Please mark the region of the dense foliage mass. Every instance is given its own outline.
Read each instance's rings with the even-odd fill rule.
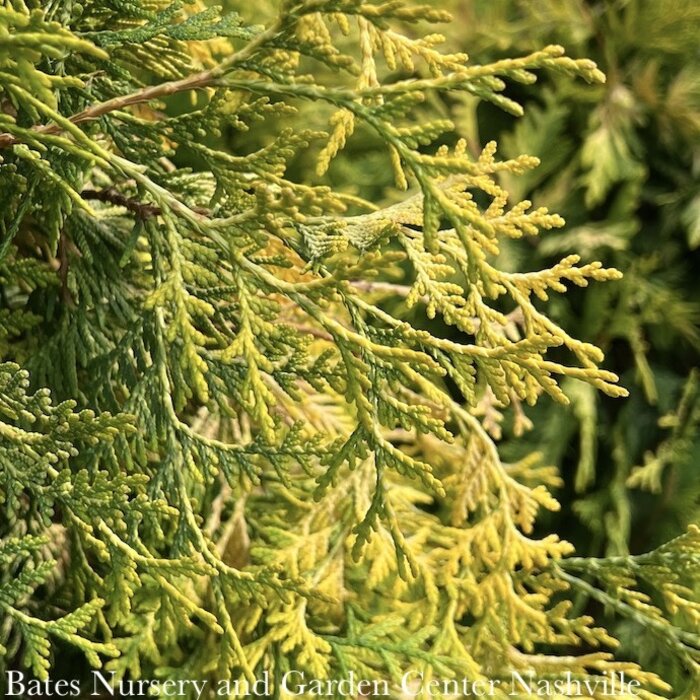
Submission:
[[[643,329],[657,318],[627,313],[635,304],[646,314],[644,258],[632,257],[636,230],[621,230],[646,183],[634,164],[654,161],[640,153],[618,158],[628,128],[609,121],[596,87],[606,78],[589,58],[569,58],[558,44],[543,44],[480,63],[445,49],[427,26],[450,19],[444,10],[396,2],[301,0],[225,9],[157,0],[144,3],[11,0],[0,6],[0,607],[1,667],[24,667],[39,679],[103,666],[116,677],[252,681],[268,670],[281,697],[279,678],[292,669],[319,679],[400,679],[408,671],[430,678],[505,679],[515,672],[540,681],[597,679],[623,670],[647,698],[671,694],[697,698],[700,681],[700,531],[688,519],[651,552],[630,554],[621,514],[625,480],[657,490],[690,443],[697,418],[697,377],[691,377],[671,422],[672,436],[636,471],[624,455],[612,484],[582,501],[579,510],[593,526],[600,518],[607,557],[571,557],[572,544],[534,529],[538,511],[559,509],[551,490],[563,484],[555,469],[513,437],[499,450],[504,414],[510,435],[523,436],[535,415],[554,426],[549,406],[573,403],[583,449],[574,485],[584,492],[595,474],[596,392],[618,400],[627,394],[597,345],[579,339],[557,299],[572,286],[607,288],[607,345],[620,336],[630,346],[649,399],[663,396],[647,358]],[[566,100],[549,88],[504,142],[504,155],[474,132],[476,104],[520,116],[539,72],[576,89]],[[600,605],[643,631],[669,662],[664,668],[639,662],[593,619]],[[697,342],[689,305],[652,287],[646,291],[677,333]],[[590,257],[619,235],[619,267],[639,264],[631,283]],[[555,138],[580,111],[590,115],[579,157],[566,164],[575,146]],[[544,183],[574,216],[574,229],[554,234],[565,222],[545,206]],[[697,198],[672,203],[697,243]],[[604,444],[625,445],[625,408]],[[517,242],[544,232],[543,243],[519,258]],[[394,175],[392,192],[378,192],[385,163]],[[605,224],[589,225],[589,209],[606,205]],[[372,156],[353,152],[353,142],[370,144]],[[574,180],[586,190],[578,212]],[[595,335],[584,322],[579,337]]]
[[[561,255],[577,253],[586,261],[598,260],[624,271],[624,279],[613,285],[595,285],[581,295],[570,294],[553,300],[548,311],[567,329],[604,349],[607,367],[619,373],[631,396],[625,402],[614,401],[574,381],[561,384],[572,403],[567,412],[548,401],[527,412],[535,427],[527,434],[512,438],[507,419],[499,432],[501,453],[515,459],[526,450],[541,450],[546,463],[558,464],[567,486],[556,494],[563,507],[546,525],[572,539],[578,553],[618,556],[650,550],[700,520],[700,484],[696,466],[700,457],[700,401],[697,371],[700,346],[700,238],[700,66],[697,53],[700,12],[695,2],[628,0],[613,3],[552,0],[489,3],[475,0],[449,4],[457,19],[447,30],[450,47],[467,46],[472,56],[484,63],[550,43],[561,43],[574,54],[594,58],[607,77],[606,83],[590,89],[565,76],[544,73],[535,87],[518,87],[516,95],[526,108],[523,119],[509,118],[465,95],[441,101],[470,142],[497,137],[505,155],[526,152],[540,157],[541,165],[524,176],[507,180],[509,192],[560,212],[568,222],[567,230],[538,239],[534,246],[509,241],[501,257],[516,270],[550,265]],[[683,672],[651,637],[639,645],[639,626],[607,620],[623,639],[626,654],[641,654],[646,664],[678,679]]]

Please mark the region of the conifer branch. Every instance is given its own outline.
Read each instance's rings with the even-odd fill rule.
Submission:
[[[97,120],[112,112],[124,110],[129,107],[158,100],[182,92],[207,88],[228,71],[249,59],[268,42],[276,36],[284,24],[284,17],[280,16],[269,28],[261,32],[245,46],[213,67],[183,78],[146,87],[129,94],[119,96],[91,106],[67,118],[71,124],[76,125]],[[59,123],[33,127],[32,131],[37,135],[58,135],[65,129]],[[0,133],[0,150],[22,142],[20,138],[8,133]]]

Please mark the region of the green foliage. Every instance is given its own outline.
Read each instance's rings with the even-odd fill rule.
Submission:
[[[567,413],[543,402],[528,414],[535,428],[524,437],[506,421],[500,448],[504,455],[518,457],[527,449],[541,449],[547,462],[559,464],[570,488],[560,495],[562,516],[547,524],[570,537],[581,554],[620,556],[652,549],[699,520],[700,489],[694,465],[700,454],[700,433],[697,426],[698,306],[698,260],[694,214],[698,193],[699,80],[695,39],[700,19],[694,3],[672,2],[581,3],[545,0],[530,3],[473,1],[452,6],[463,20],[459,32],[447,32],[452,50],[468,47],[475,60],[490,61],[551,42],[564,44],[573,54],[593,57],[608,78],[597,94],[568,79],[545,79],[545,84],[517,92],[527,111],[521,120],[506,120],[467,97],[439,105],[444,115],[453,114],[458,125],[475,139],[497,137],[507,157],[526,152],[540,157],[541,165],[525,177],[503,180],[511,195],[559,210],[570,226],[567,232],[542,238],[537,246],[508,245],[501,257],[516,269],[548,266],[561,255],[576,253],[586,261],[598,259],[625,272],[620,283],[591,289],[586,295],[551,309],[561,324],[605,350],[609,367],[620,374],[631,395],[624,408],[575,381],[562,386],[573,405]],[[678,679],[683,674],[650,643],[644,652],[652,666]],[[627,654],[639,649],[639,627],[626,624],[619,629]]]
[[[563,562],[564,570],[576,574],[562,573],[564,580],[590,594],[593,599],[599,601],[640,625],[673,657],[680,658],[686,667],[692,671],[696,679],[700,669],[700,637],[697,633],[700,610],[693,591],[700,575],[696,553],[700,529],[693,524],[685,534],[644,555],[608,558],[599,560],[570,558]],[[606,590],[598,590],[575,574],[592,575]],[[650,595],[640,590],[642,584],[650,587],[662,601],[659,607],[655,605]],[[669,617],[675,624],[668,624]]]
[[[522,116],[511,86],[526,90],[540,72],[599,85],[605,78],[591,60],[569,58],[557,43],[481,65],[439,49],[440,37],[424,33],[425,22],[445,22],[448,13],[425,6],[345,0],[290,0],[248,23],[242,15],[188,3],[50,2],[34,10],[18,0],[0,10],[1,345],[6,363],[0,366],[0,521],[5,664],[19,662],[46,678],[51,635],[76,646],[93,667],[103,662],[118,677],[243,679],[295,669],[321,679],[344,678],[351,669],[364,678],[396,679],[410,668],[434,677],[501,678],[516,671],[556,680],[570,672],[584,680],[622,669],[652,696],[672,689],[660,675],[596,647],[616,648],[616,639],[572,608],[571,590],[588,592],[636,620],[645,614],[687,673],[674,691],[697,697],[697,638],[671,616],[696,610],[697,531],[640,560],[565,559],[573,547],[556,535],[535,535],[537,511],[560,508],[550,491],[562,482],[535,452],[506,462],[496,445],[504,409],[512,415],[516,435],[531,427],[525,406],[574,403],[586,448],[577,484],[584,489],[594,477],[596,391],[616,399],[627,395],[596,345],[577,339],[544,303],[592,282],[620,281],[620,272],[588,259],[588,248],[525,272],[507,263],[513,243],[565,225],[562,217],[515,195],[566,168],[563,160],[536,174],[539,159],[518,149],[544,119],[554,131],[565,121],[561,105],[535,111],[506,142],[506,158],[497,158],[494,140],[479,148],[456,136],[455,124],[430,107],[448,92]],[[368,132],[380,143],[397,185],[389,206],[322,182],[347,160],[354,135]],[[625,156],[626,126],[619,133],[594,136],[580,157],[587,203],[598,204],[613,184],[639,176],[632,165],[590,158],[594,146]],[[684,441],[697,391],[690,386],[669,445]],[[625,566],[665,595],[664,612],[635,590]],[[635,471],[641,484],[660,479]],[[317,175],[297,163],[310,157]],[[57,572],[44,548],[56,549]]]
[[[609,79],[595,98],[569,80],[557,80],[520,96],[526,104],[526,116],[511,127],[501,122],[497,128],[511,130],[499,140],[506,156],[529,151],[543,161],[530,178],[507,179],[509,191],[559,210],[570,224],[570,231],[543,239],[538,246],[511,248],[505,253],[514,265],[549,266],[554,256],[576,253],[585,261],[599,258],[625,272],[624,279],[557,308],[557,318],[605,350],[631,392],[631,401],[622,409],[579,384],[569,383],[565,390],[575,404],[573,414],[538,410],[532,445],[546,444],[547,458],[561,464],[569,441],[580,435],[580,461],[571,465],[577,494],[585,494],[575,507],[596,532],[591,553],[625,554],[629,545],[627,531],[644,529],[644,541],[657,545],[698,518],[698,490],[688,462],[698,455],[693,369],[697,366],[699,316],[694,212],[698,193],[697,146],[700,129],[700,108],[694,34],[700,19],[694,4],[630,2],[586,5],[550,0],[528,4],[469,2],[463,9],[471,19],[466,38],[476,54],[492,61],[503,51],[526,50],[542,42],[558,41],[598,61]],[[661,449],[677,477],[658,480],[635,469]],[[627,490],[624,485],[664,490],[663,504],[650,532],[645,511],[651,501]],[[454,110],[464,128],[475,129],[475,104],[469,101]],[[615,473],[616,488],[607,478]],[[682,424],[674,428],[674,413]]]
[[[37,587],[44,583],[55,562],[45,560],[36,566],[17,564],[18,555],[27,554],[40,548],[44,542],[40,539],[27,536],[20,539],[6,539],[0,549],[0,560],[4,574],[0,592],[0,606],[5,617],[3,637],[10,637],[10,648],[0,645],[0,654],[13,656],[22,645],[22,663],[40,678],[46,677],[50,668],[50,638],[59,639],[73,645],[82,651],[93,666],[101,667],[101,656],[117,656],[119,652],[114,645],[94,642],[80,634],[105,603],[99,599],[94,599],[56,620],[47,621],[33,616],[22,610],[21,605],[28,596],[32,595]]]

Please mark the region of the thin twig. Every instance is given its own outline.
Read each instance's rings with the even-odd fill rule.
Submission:
[[[136,217],[144,221],[161,214],[163,209],[155,204],[148,202],[143,202],[137,198],[129,197],[119,192],[114,187],[109,187],[101,190],[88,189],[82,190],[80,194],[83,199],[100,201],[113,204],[117,206],[122,206],[136,215]],[[211,213],[208,209],[201,207],[190,207],[192,211],[205,216],[210,217]]]
[[[122,206],[136,215],[136,217],[144,221],[162,213],[161,207],[151,203],[141,201],[136,198],[130,198],[111,187],[102,190],[86,189],[81,191],[81,198],[88,200],[94,200],[113,204],[118,206]]]
[[[91,106],[69,118],[73,125],[96,120],[113,111],[122,110],[127,107],[166,97],[183,91],[201,89],[209,86],[233,66],[250,58],[259,47],[275,36],[280,29],[283,20],[282,17],[267,30],[261,33],[243,48],[212,68],[194,74],[184,78],[146,87],[129,94],[115,97],[106,101]],[[34,127],[32,131],[37,134],[55,135],[62,133],[63,129],[59,124],[48,124]],[[19,138],[10,133],[0,133],[0,149],[9,147],[22,142]]]

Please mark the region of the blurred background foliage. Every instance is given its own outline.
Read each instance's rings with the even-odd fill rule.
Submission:
[[[599,260],[624,272],[624,280],[563,294],[546,302],[549,315],[573,335],[600,346],[606,353],[605,367],[619,374],[631,394],[628,400],[610,399],[574,379],[563,384],[572,404],[567,411],[547,400],[525,410],[529,421],[503,415],[485,398],[490,428],[504,456],[515,459],[536,450],[560,470],[565,484],[558,494],[562,510],[539,523],[543,531],[556,531],[573,543],[581,556],[611,556],[648,551],[682,532],[689,523],[700,521],[700,246],[700,5],[694,0],[432,0],[455,15],[453,24],[439,27],[450,51],[465,51],[475,64],[525,54],[549,44],[562,44],[570,56],[592,58],[607,75],[607,84],[596,88],[558,74],[541,74],[537,85],[510,85],[506,94],[524,105],[525,115],[519,118],[468,95],[435,97],[428,107],[453,120],[475,155],[488,140],[497,139],[502,157],[532,154],[542,159],[540,167],[522,176],[502,175],[514,203],[526,198],[563,215],[568,227],[533,239],[504,242],[500,266],[521,272],[551,266],[566,254],[577,253],[585,261]],[[390,202],[406,195],[396,190],[387,154],[372,133],[359,128],[323,178],[336,188],[375,202]],[[267,124],[257,132],[231,136],[235,150],[259,146],[276,127]],[[295,163],[295,176],[312,180],[318,150],[311,149]],[[315,105],[303,105],[310,127],[328,130],[328,116]],[[645,661],[668,674],[667,661],[650,640],[644,646]],[[458,332],[435,319],[430,330],[452,337]],[[615,631],[631,645],[635,631],[618,626]],[[406,319],[418,325],[424,312],[404,310]],[[230,8],[246,14],[246,3],[230,0]],[[396,314],[403,300],[384,296]],[[401,30],[419,35],[425,28],[408,26]],[[267,0],[254,6],[259,14]]]

